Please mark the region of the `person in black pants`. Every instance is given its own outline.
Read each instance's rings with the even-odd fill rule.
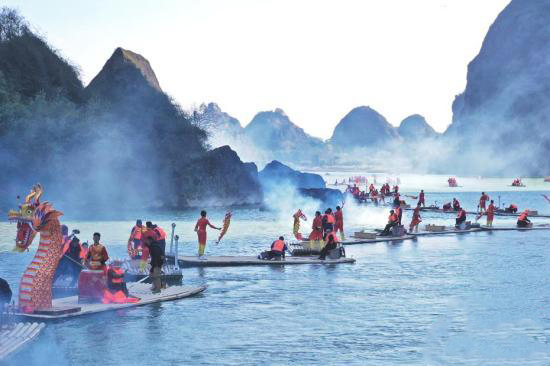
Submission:
[[[337,246],[337,242],[334,233],[331,233],[327,235],[327,243],[323,248],[320,253],[319,259],[321,260],[325,260],[327,255],[329,251],[335,249]]]
[[[160,293],[162,285],[161,282],[161,274],[162,268],[164,261],[164,257],[162,247],[150,236],[146,238],[145,244],[149,249],[150,254],[151,258],[151,268],[150,275],[153,285],[151,289],[153,294]]]

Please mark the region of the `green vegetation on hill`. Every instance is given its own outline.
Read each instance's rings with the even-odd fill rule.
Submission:
[[[22,194],[34,183],[42,181],[51,200],[63,204],[63,209],[92,208],[96,214],[102,211],[111,212],[113,208],[154,207],[175,206],[174,201],[200,203],[200,189],[188,186],[189,176],[182,176],[181,171],[195,174],[199,183],[214,173],[196,166],[196,161],[206,154],[205,132],[190,123],[187,115],[161,89],[147,60],[138,54],[120,48],[115,51],[102,70],[88,87],[84,88],[74,67],[52,50],[45,41],[31,31],[23,18],[11,9],[1,8],[0,13],[0,157],[3,163],[3,173],[0,177],[0,209],[12,207],[16,194]],[[252,192],[259,192],[259,185],[254,185],[257,173],[241,167],[242,163],[237,156],[228,163],[248,177]],[[231,186],[236,179],[230,176],[222,176],[223,184]],[[232,204],[231,197],[208,197],[208,201],[221,198]],[[191,171],[188,166],[193,162],[195,169]]]

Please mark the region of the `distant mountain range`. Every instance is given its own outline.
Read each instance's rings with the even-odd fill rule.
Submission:
[[[262,164],[272,160],[279,160],[305,166],[333,164],[337,164],[350,149],[362,149],[383,150],[392,148],[397,144],[407,144],[428,139],[436,139],[441,136],[418,114],[405,118],[398,128],[392,126],[384,117],[371,107],[363,106],[352,109],[336,126],[332,137],[325,141],[308,134],[291,120],[282,109],[278,108],[272,111],[259,112],[244,129],[239,121],[226,113],[215,103],[201,106],[192,113],[196,125],[206,130],[212,146],[230,145],[246,160],[252,160]]]

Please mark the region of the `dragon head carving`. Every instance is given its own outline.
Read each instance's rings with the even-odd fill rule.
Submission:
[[[43,227],[51,220],[62,215],[62,213],[53,209],[52,205],[47,202],[40,203],[40,198],[43,193],[43,188],[39,183],[32,187],[31,191],[26,197],[24,202],[20,205],[19,210],[10,210],[8,213],[8,220],[12,222],[17,222],[17,230],[15,251],[23,252],[31,245],[36,234]]]

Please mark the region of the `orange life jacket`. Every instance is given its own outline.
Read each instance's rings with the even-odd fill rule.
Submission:
[[[273,251],[283,252],[284,250],[285,244],[283,240],[277,240],[273,243],[272,248]]]
[[[458,218],[466,217],[466,211],[462,209],[460,210],[459,211],[457,217]]]
[[[67,253],[68,250],[71,242],[73,240],[69,238],[67,238],[64,243],[62,254],[62,256]]]
[[[135,225],[132,230],[131,237],[132,240],[141,240],[143,232],[143,227],[138,227],[140,226]]]
[[[100,263],[104,260],[103,255],[103,250],[104,246],[101,244],[96,245],[98,246],[91,244],[93,245],[89,247],[88,251],[90,255],[90,261],[89,263],[91,267],[99,267],[103,264]]]
[[[521,213],[518,219],[518,221],[523,221],[527,219],[528,215],[528,213],[524,212],[522,213]]]
[[[332,224],[336,223],[335,222],[335,219],[333,215],[331,214],[327,214],[327,223]]]
[[[398,221],[398,216],[394,213],[395,214],[390,214],[388,219],[389,221],[389,222],[393,223]]]
[[[166,233],[162,228],[157,226],[154,230],[156,234],[156,239],[157,241],[162,240],[166,238]]]
[[[123,283],[124,279],[124,271],[120,268],[111,267],[110,269],[111,273],[111,282],[114,284],[118,284]]]
[[[81,246],[80,258],[82,259],[86,259],[88,251],[89,250]]]

